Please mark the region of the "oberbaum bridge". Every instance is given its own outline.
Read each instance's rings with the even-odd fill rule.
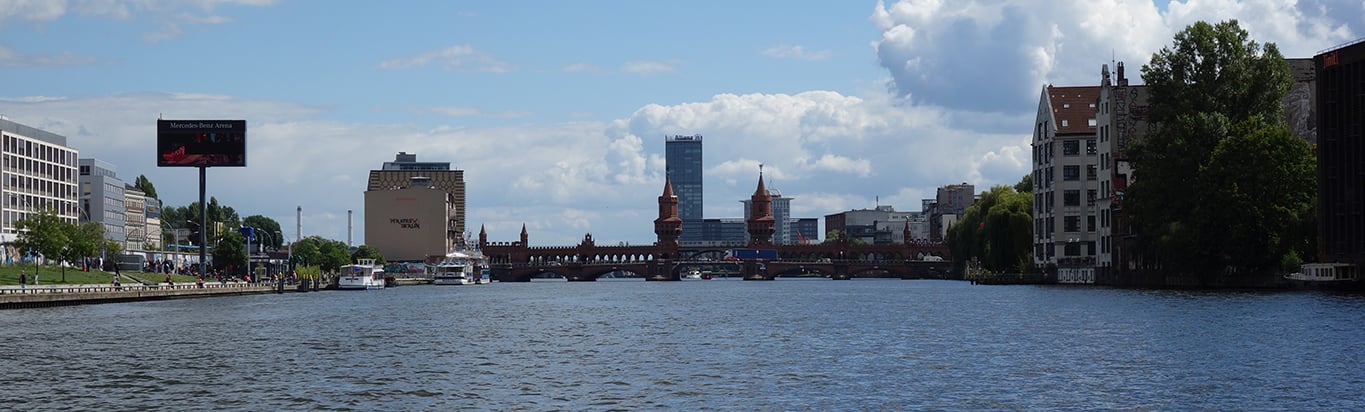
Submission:
[[[559,247],[532,247],[524,224],[518,242],[488,242],[486,230],[481,227],[478,245],[487,258],[491,277],[504,282],[528,282],[533,278],[547,274],[557,274],[570,281],[596,281],[600,276],[619,271],[627,271],[642,275],[648,280],[681,281],[684,272],[700,267],[737,266],[744,280],[772,280],[780,276],[795,276],[816,273],[839,281],[859,277],[871,277],[911,279],[948,277],[951,258],[945,242],[912,242],[908,221],[904,229],[906,242],[898,244],[851,244],[846,237],[820,244],[774,245],[771,240],[775,230],[775,221],[771,212],[771,200],[760,171],[757,189],[751,197],[750,216],[745,222],[749,238],[748,248],[765,251],[764,258],[744,258],[726,257],[729,251],[719,248],[683,248],[678,244],[682,223],[670,178],[666,178],[662,195],[658,197],[659,215],[653,222],[658,242],[648,246],[617,245],[607,246],[596,245],[590,233],[578,245]]]

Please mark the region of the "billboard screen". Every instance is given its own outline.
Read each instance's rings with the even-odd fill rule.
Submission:
[[[246,167],[246,120],[158,120],[157,147],[157,166],[164,167]]]

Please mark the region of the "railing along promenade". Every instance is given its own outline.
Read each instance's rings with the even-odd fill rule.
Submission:
[[[19,287],[7,286],[0,289],[0,309],[56,306],[126,301],[171,299],[197,297],[273,293],[280,291],[276,284],[263,283],[217,282],[206,282],[201,285],[193,283],[173,284],[135,284],[115,286],[111,285],[56,285]]]

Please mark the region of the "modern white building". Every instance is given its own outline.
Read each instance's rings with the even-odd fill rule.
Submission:
[[[54,210],[60,218],[74,223],[78,221],[81,210],[78,205],[77,174],[78,151],[67,146],[66,137],[0,118],[0,142],[3,155],[0,165],[3,175],[0,179],[0,242],[7,244],[17,239],[16,222],[44,210]],[[4,261],[11,262],[21,256],[20,251],[5,247],[0,249]]]
[[[1094,283],[1095,273],[1097,206],[1099,171],[1097,167],[1096,115],[1100,91],[1099,86],[1057,87],[1049,85],[1042,90],[1038,108],[1032,142],[1034,205],[1034,264],[1045,270],[1055,267],[1058,281],[1064,283]]]
[[[84,158],[78,160],[79,168],[80,205],[84,221],[98,222],[103,225],[106,239],[122,245],[126,242],[125,229],[125,216],[126,212],[124,182],[118,178],[116,165],[101,160],[90,158]]]

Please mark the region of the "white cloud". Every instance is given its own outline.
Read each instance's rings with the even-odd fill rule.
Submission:
[[[816,51],[810,50],[806,50],[804,46],[800,45],[791,45],[781,44],[772,46],[764,50],[762,54],[770,57],[781,58],[787,58],[812,61],[828,59],[831,55],[830,50],[820,50]]]
[[[490,112],[474,107],[444,106],[440,107],[434,107],[427,109],[428,112],[444,116],[457,118],[466,117],[501,118],[505,119],[530,117],[535,114],[528,112],[509,111],[497,112]]]
[[[176,39],[183,35],[186,27],[198,28],[202,29],[209,26],[226,24],[234,22],[233,18],[213,13],[221,6],[249,6],[260,7],[273,5],[274,0],[188,0],[182,1],[120,3],[103,1],[83,3],[79,12],[91,15],[103,15],[125,20],[131,16],[143,15],[160,26],[156,30],[144,32],[142,36],[144,41],[152,43]],[[134,11],[127,10],[126,5],[133,5]]]
[[[0,0],[0,22],[12,18],[30,21],[49,21],[57,19],[67,12],[66,1],[34,0]]]
[[[562,70],[566,72],[582,72],[597,73],[602,72],[602,69],[598,66],[586,63],[575,63],[564,66]]]
[[[978,1],[913,0],[886,4],[879,1],[869,19],[882,31],[881,39],[872,43],[881,65],[891,74],[893,90],[899,95],[909,97],[917,104],[931,104],[953,109],[1006,112],[1036,104],[1037,91],[1045,84],[1074,85],[1098,83],[1099,66],[1113,60],[1124,61],[1134,69],[1130,78],[1140,82],[1139,69],[1158,49],[1169,44],[1174,33],[1199,20],[1216,22],[1235,17],[1257,42],[1275,42],[1286,57],[1310,57],[1321,48],[1359,37],[1351,31],[1349,24],[1362,24],[1361,14],[1327,13],[1324,1],[1245,0],[1172,0],[1164,12],[1148,1],[1096,0],[1060,0],[1043,7],[1028,0]],[[982,98],[980,91],[990,91],[991,98]]]
[[[55,55],[24,55],[0,44],[0,67],[53,67],[87,65],[97,63],[98,59],[92,56],[78,56],[67,52]]]
[[[637,61],[625,63],[621,67],[620,71],[627,73],[632,73],[644,75],[667,72],[672,72],[675,70],[673,66],[664,62],[650,61]]]
[[[795,94],[722,94],[702,102],[645,106],[615,121],[484,127],[440,127],[423,130],[412,126],[339,122],[319,119],[327,113],[311,106],[217,95],[157,93],[74,98],[42,97],[0,99],[0,109],[10,120],[62,134],[85,157],[95,157],[116,164],[123,179],[148,175],[169,206],[184,205],[196,200],[197,176],[188,169],[155,167],[151,150],[155,137],[155,118],[248,118],[248,168],[211,168],[208,177],[210,194],[244,214],[263,214],[292,227],[295,205],[304,208],[304,234],[345,239],[345,210],[357,210],[357,221],[363,221],[362,194],[368,172],[401,151],[419,154],[419,160],[447,161],[466,172],[469,228],[487,225],[493,239],[514,239],[523,222],[543,244],[572,244],[588,231],[603,241],[648,242],[663,180],[663,135],[683,132],[705,134],[707,216],[742,217],[738,201],[752,194],[760,162],[772,188],[799,199],[799,208],[816,218],[842,209],[809,209],[815,205],[870,205],[874,196],[907,191],[927,191],[943,183],[975,179],[1013,183],[1019,171],[992,171],[994,165],[1026,162],[1026,146],[1027,136],[965,134],[943,127],[945,116],[936,109],[896,105],[887,97],[852,97],[824,90]],[[279,196],[260,196],[261,183],[270,186]],[[481,110],[452,108],[453,112],[478,115]],[[997,152],[997,157],[979,159],[972,153]],[[917,202],[898,207],[917,210]]]
[[[404,58],[396,58],[383,61],[378,65],[382,69],[408,69],[425,67],[429,65],[435,65],[447,70],[504,73],[512,71],[513,67],[511,64],[497,60],[486,53],[467,45],[457,45],[441,49],[435,50]]]

